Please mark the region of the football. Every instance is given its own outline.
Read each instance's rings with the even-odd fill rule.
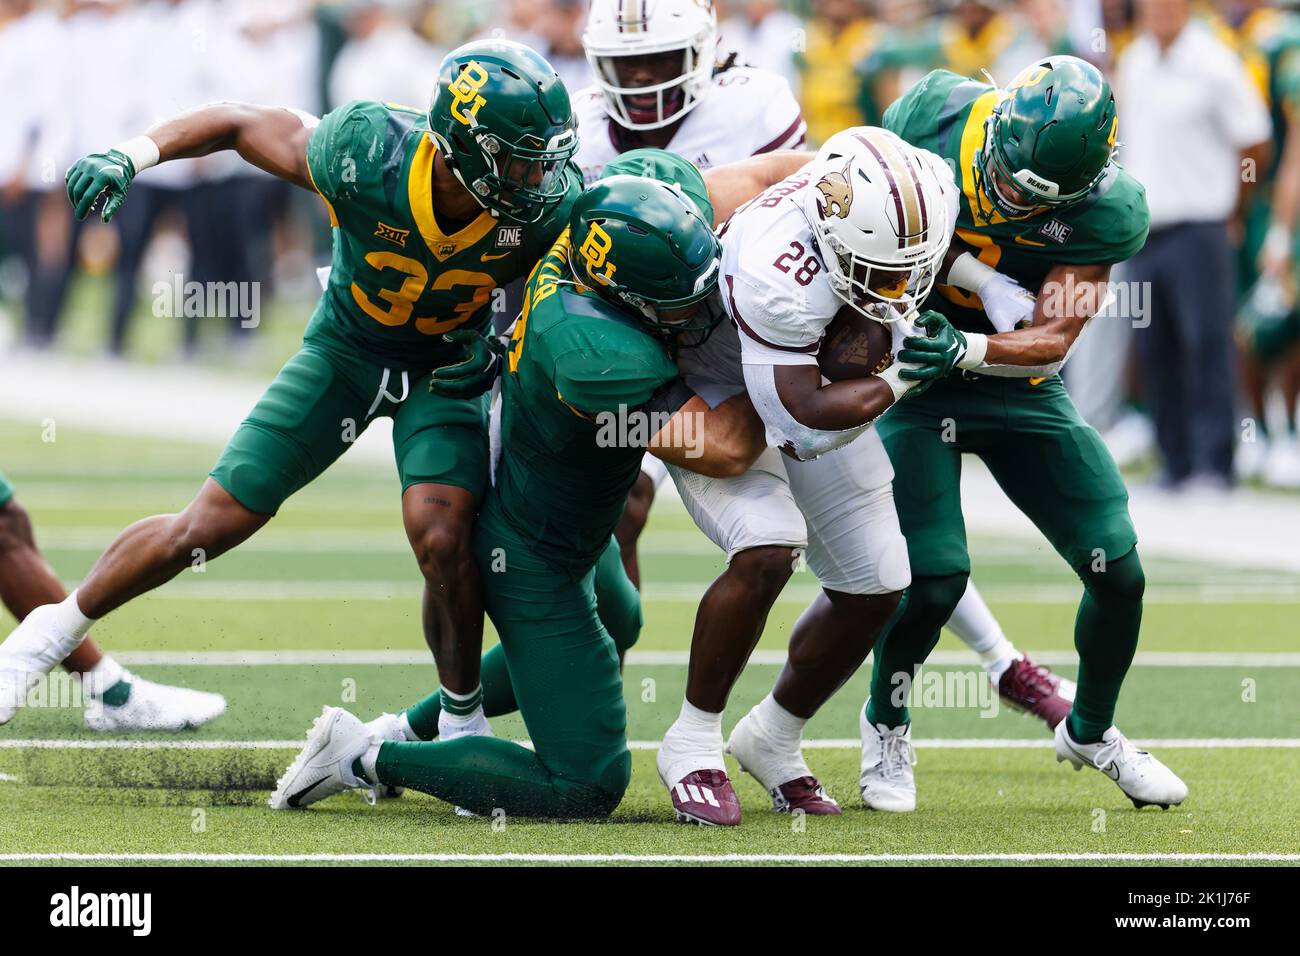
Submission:
[[[891,331],[886,325],[868,317],[850,306],[844,305],[839,311],[826,329],[818,354],[818,364],[824,377],[832,382],[878,374],[890,366],[893,361]]]

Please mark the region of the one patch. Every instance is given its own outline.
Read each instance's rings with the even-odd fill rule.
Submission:
[[[1074,228],[1060,220],[1055,218],[1050,220],[1040,228],[1039,234],[1059,244],[1063,244],[1067,241]]]

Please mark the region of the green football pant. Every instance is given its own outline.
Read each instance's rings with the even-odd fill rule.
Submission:
[[[390,369],[327,338],[307,338],[300,351],[288,361],[229,442],[210,476],[250,511],[274,515],[286,499],[319,476],[351,446],[377,416],[393,419],[393,447],[402,489],[421,483],[445,484],[466,488],[481,500],[488,473],[487,396],[471,400],[446,399],[429,393],[429,372]]]
[[[612,539],[597,562],[593,584],[599,618],[613,640],[620,657],[634,645],[639,636],[643,620],[639,593],[626,575],[616,540]],[[484,654],[481,662],[482,703],[486,716],[493,717],[515,712],[518,708],[503,646],[499,643]],[[419,738],[432,741],[438,734],[438,720],[441,709],[441,693],[437,688],[432,694],[405,710],[408,722]]]
[[[556,571],[536,556],[497,514],[491,495],[475,527],[473,547],[483,577],[486,609],[497,630],[514,694],[534,749],[498,738],[464,737],[445,742],[383,743],[375,769],[380,783],[417,789],[484,816],[499,811],[514,817],[604,817],[617,807],[629,783],[632,764],[626,738],[626,712],[617,648],[597,613],[594,567],[578,580]]]
[[[876,644],[869,719],[896,727],[909,719],[900,687],[926,659],[963,592],[971,569],[960,499],[961,455],[970,452],[983,460],[1005,493],[1036,525],[1081,578],[1085,590],[1076,620],[1075,642],[1081,661],[1071,729],[1081,741],[1095,741],[1111,723],[1120,688],[1137,646],[1144,581],[1122,478],[1097,433],[1081,420],[1056,376],[1034,386],[1028,380],[954,376],[893,407],[877,425],[895,470],[894,494],[902,530],[908,541],[913,578],[906,609],[893,629]]]

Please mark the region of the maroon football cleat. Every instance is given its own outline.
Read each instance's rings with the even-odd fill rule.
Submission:
[[[1072,708],[1071,702],[1059,694],[1060,680],[1044,667],[1035,664],[1026,656],[1012,664],[1002,675],[998,685],[999,695],[1004,702],[1013,708],[1040,718],[1053,730],[1069,713]]]
[[[678,822],[709,826],[735,826],[741,822],[741,808],[731,783],[725,772],[714,769],[691,772],[670,789],[670,794]]]
[[[809,815],[840,815],[842,810],[838,803],[828,795],[816,778],[811,776],[804,776],[783,784],[771,791],[774,808],[777,812],[788,813],[799,810]]]

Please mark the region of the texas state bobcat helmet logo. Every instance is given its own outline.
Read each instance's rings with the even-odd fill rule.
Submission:
[[[817,209],[822,220],[834,217],[844,219],[849,215],[853,200],[853,192],[849,177],[850,162],[848,160],[842,170],[825,174],[814,186],[823,195],[817,202]]]

